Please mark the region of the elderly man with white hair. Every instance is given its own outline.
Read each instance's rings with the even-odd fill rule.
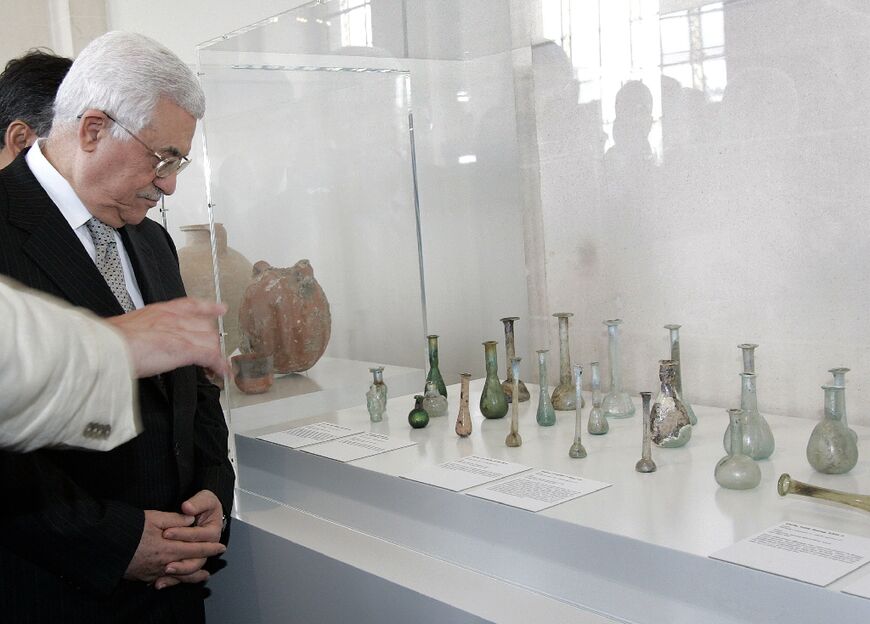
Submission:
[[[202,582],[207,578],[206,561],[224,551],[226,517],[232,505],[234,474],[227,455],[227,433],[217,390],[197,367],[189,366],[138,381],[138,396],[144,433],[108,453],[47,449],[25,454],[0,453],[0,477],[4,492],[0,522],[0,608],[4,622],[196,622],[204,619]],[[177,176],[187,164],[196,123],[204,114],[204,94],[191,70],[171,52],[146,36],[112,31],[96,39],[81,52],[58,90],[52,131],[0,173],[0,273],[107,318],[184,295],[175,248],[166,231],[145,215],[162,197],[175,191]]]

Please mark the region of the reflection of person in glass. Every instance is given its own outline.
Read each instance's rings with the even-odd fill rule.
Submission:
[[[634,178],[652,170],[655,164],[655,160],[648,138],[653,122],[652,114],[653,102],[652,95],[648,87],[639,81],[629,81],[624,84],[616,94],[615,103],[615,117],[613,125],[613,137],[614,145],[605,153],[605,167],[609,181],[621,181]]]

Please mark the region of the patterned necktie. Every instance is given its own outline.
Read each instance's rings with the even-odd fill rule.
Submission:
[[[113,229],[93,216],[86,224],[94,243],[96,251],[96,266],[125,312],[129,312],[136,309],[127,290],[122,267]]]

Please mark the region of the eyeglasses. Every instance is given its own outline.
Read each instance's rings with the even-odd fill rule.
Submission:
[[[149,151],[158,161],[155,167],[155,175],[159,178],[166,178],[179,173],[185,169],[190,163],[189,157],[174,154],[170,155],[162,155],[155,151],[135,134],[125,127],[107,112],[102,111],[108,119],[115,123]],[[80,119],[82,115],[77,116]]]

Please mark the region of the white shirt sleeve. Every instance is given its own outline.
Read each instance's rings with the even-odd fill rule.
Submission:
[[[136,382],[125,342],[115,330],[92,315],[32,291],[15,288],[7,281],[0,280],[0,448],[24,452],[51,446],[72,446],[95,450],[110,450],[141,433],[141,426],[136,409]]]

